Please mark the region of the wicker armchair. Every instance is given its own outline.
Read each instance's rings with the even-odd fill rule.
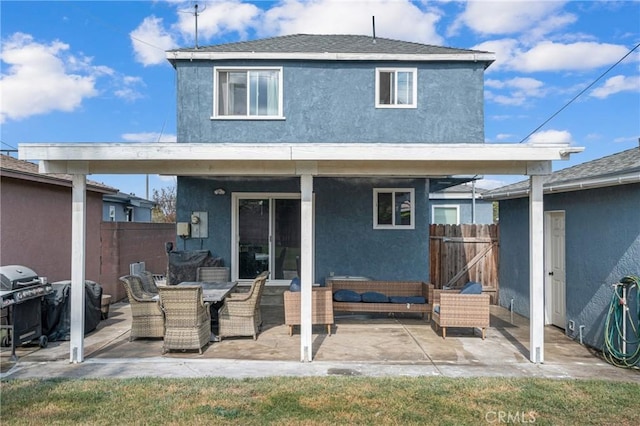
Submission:
[[[490,294],[460,294],[458,290],[433,290],[433,309],[432,318],[436,327],[436,332],[441,326],[443,339],[446,338],[446,327],[463,327],[480,328],[484,340],[486,336],[486,329],[490,324]]]
[[[228,267],[198,267],[196,273],[196,281],[209,282],[228,282],[230,279],[230,271]]]
[[[167,286],[159,288],[160,301],[165,317],[165,325],[163,354],[172,349],[185,350],[197,349],[202,355],[202,348],[210,341],[211,333],[211,318],[208,302],[203,302],[202,288],[198,286]]]
[[[145,292],[140,277],[133,275],[119,277],[125,288],[130,304],[132,316],[132,321],[130,337],[130,341],[136,338],[143,337],[164,337],[164,315],[160,306],[159,299]]]
[[[314,287],[312,293],[312,324],[322,324],[327,326],[327,333],[331,336],[331,325],[334,324],[332,289],[328,287]],[[289,335],[291,336],[293,332],[293,326],[301,324],[301,292],[292,292],[288,290],[284,292],[284,302],[285,324],[289,326]]]
[[[231,336],[252,336],[256,340],[262,322],[260,308],[260,302],[263,291],[269,272],[265,271],[256,277],[248,293],[235,293],[226,297],[218,315],[219,327],[218,337],[221,338]]]

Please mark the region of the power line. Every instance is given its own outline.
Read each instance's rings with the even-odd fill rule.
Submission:
[[[639,47],[640,47],[640,43],[639,43],[634,47],[615,63],[611,66],[589,85],[581,91],[557,111],[519,142],[519,143],[523,143],[530,137],[544,126],[566,108],[571,104],[594,85],[620,63],[625,59]]]

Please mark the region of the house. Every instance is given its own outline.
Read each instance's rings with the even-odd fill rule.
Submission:
[[[287,284],[299,258],[301,281],[301,361],[312,360],[311,284],[321,283],[332,274],[366,275],[380,279],[429,279],[428,249],[429,193],[467,180],[456,177],[484,174],[517,174],[530,176],[535,196],[530,206],[532,213],[532,264],[530,282],[537,297],[531,301],[536,311],[542,296],[541,221],[541,177],[551,172],[551,161],[564,160],[583,149],[565,144],[484,144],[483,71],[496,59],[494,53],[434,46],[364,36],[299,34],[252,41],[169,51],[166,56],[175,69],[177,86],[177,143],[142,143],[32,144],[19,146],[21,159],[39,159],[41,173],[73,173],[75,195],[80,198],[86,187],[87,173],[159,173],[177,176],[177,234],[183,239],[185,250],[206,249],[229,264],[233,280],[247,281],[263,270],[271,271],[271,284]],[[83,362],[81,306],[76,304],[76,328],[71,330],[71,362]],[[531,361],[543,362],[543,327],[537,316],[532,319]],[[77,286],[82,276],[83,215],[74,218],[78,257],[74,256]]]
[[[178,142],[239,143],[327,143],[345,146],[362,142],[380,144],[484,143],[483,88],[484,69],[494,60],[491,53],[439,47],[357,35],[292,35],[261,40],[179,50],[167,54],[177,73]],[[345,176],[336,163],[335,171],[314,180],[315,209],[313,213],[315,248],[313,281],[321,284],[331,275],[363,275],[385,280],[428,279],[428,240],[424,238],[430,217],[429,194],[440,187],[460,182],[452,176],[439,176],[436,182],[423,172],[414,176],[386,176],[373,170],[361,176]],[[248,169],[245,176],[179,176],[177,184],[177,222],[189,222],[193,214],[207,215],[208,234],[188,235],[186,249],[207,248],[231,266],[232,279],[249,280],[264,270],[271,271],[270,284],[288,285],[300,251],[300,181],[294,176],[257,176]],[[447,56],[447,61],[432,62],[433,56]],[[203,59],[193,62],[193,55]]]
[[[71,224],[71,208],[72,187],[71,176],[63,174],[51,175],[38,174],[38,165],[6,155],[0,155],[0,176],[1,180],[0,203],[0,265],[16,264],[27,266],[51,282],[67,280],[71,277],[71,251],[72,243],[69,231]],[[87,239],[86,249],[87,253],[86,272],[87,279],[99,281],[100,275],[102,203],[103,196],[117,193],[117,189],[95,182],[88,182],[86,195]]]
[[[640,276],[640,149],[634,148],[555,172],[543,178],[544,197],[545,322],[565,330],[567,335],[595,348],[602,349],[604,344],[604,331],[613,292],[612,285],[629,275]],[[516,312],[529,317],[529,288],[527,281],[529,266],[527,261],[528,241],[524,237],[528,222],[528,209],[529,183],[524,181],[496,189],[485,194],[485,199],[499,200],[500,218],[500,305],[510,307]],[[635,301],[630,299],[630,314],[635,317],[636,330],[638,323]]]
[[[475,186],[473,182],[456,185],[434,192],[429,195],[429,200],[431,207],[430,215],[432,224],[448,224],[452,225],[467,224],[491,224],[494,222],[493,215],[493,202],[484,200],[482,195],[488,191]]]
[[[132,194],[127,194],[120,191],[115,194],[106,194],[103,198],[103,220],[106,222],[152,222],[152,211],[155,206],[154,202],[136,196]]]

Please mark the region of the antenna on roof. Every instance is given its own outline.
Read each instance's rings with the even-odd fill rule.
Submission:
[[[376,43],[375,23],[375,16],[372,16],[372,21],[373,39],[373,43]]]
[[[194,12],[182,11],[182,10],[179,12],[186,13],[191,13],[194,15],[195,19],[195,49],[199,49],[198,40],[198,17],[205,9],[206,11],[206,5],[199,13],[198,9],[199,7],[197,3],[195,3],[194,8]]]

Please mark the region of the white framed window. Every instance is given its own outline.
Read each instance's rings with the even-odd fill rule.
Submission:
[[[414,198],[415,194],[414,188],[375,188],[373,191],[373,225],[374,229],[414,229],[415,225],[415,212],[414,208],[415,204]]]
[[[460,205],[432,205],[432,224],[443,224],[456,225],[460,224]]]
[[[376,68],[375,101],[376,108],[417,108],[417,68]]]
[[[115,206],[109,206],[109,219],[111,222],[115,222],[116,218],[116,213]]]
[[[212,118],[235,119],[283,119],[283,98],[282,67],[254,68],[214,67],[214,110]]]

